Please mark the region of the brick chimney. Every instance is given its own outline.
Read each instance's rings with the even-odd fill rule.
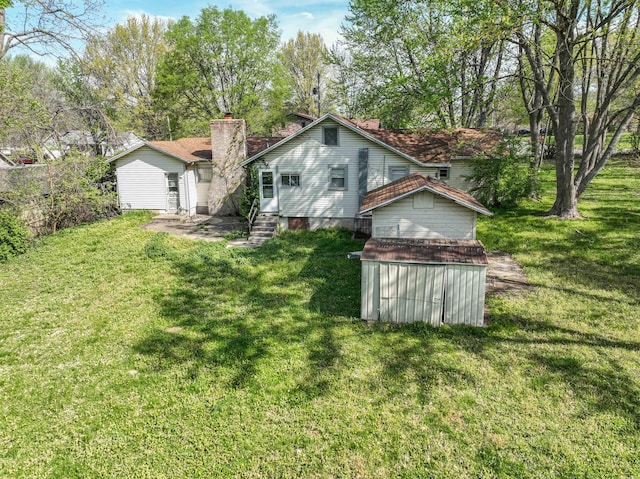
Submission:
[[[210,215],[239,215],[239,207],[244,181],[244,170],[239,164],[247,157],[246,130],[245,119],[233,119],[231,113],[225,113],[224,119],[211,120],[210,125],[211,131],[213,176],[208,197],[208,207]]]

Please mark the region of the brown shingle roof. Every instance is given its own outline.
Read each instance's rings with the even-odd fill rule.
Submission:
[[[157,149],[179,158],[186,162],[211,161],[212,157],[211,138],[184,138],[179,140],[169,141],[149,141],[148,144]]]
[[[504,139],[500,132],[493,130],[466,129],[461,128],[453,130],[429,130],[425,129],[417,130],[369,129],[363,129],[366,133],[375,138],[423,163],[431,163],[440,164],[448,162],[454,157],[473,157],[491,154]]]
[[[442,181],[429,176],[425,176],[420,173],[414,173],[383,186],[367,192],[360,208],[360,214],[393,202],[399,199],[417,192],[426,190],[436,194],[483,214],[491,215],[491,212],[474,198],[473,196],[466,192],[448,185]]]
[[[361,256],[361,260],[431,264],[458,263],[480,265],[488,265],[488,261],[484,247],[479,240],[454,240],[398,239],[372,238],[367,241]]]
[[[247,150],[248,158],[250,158],[273,145],[279,142],[286,137],[247,137]]]

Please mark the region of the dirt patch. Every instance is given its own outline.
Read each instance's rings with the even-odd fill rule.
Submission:
[[[489,261],[489,265],[487,271],[486,285],[485,290],[487,294],[493,295],[497,294],[520,293],[531,291],[535,288],[527,281],[524,272],[521,267],[509,254],[496,250],[486,252]]]
[[[142,226],[141,228],[159,232],[164,232],[180,236],[207,241],[220,241],[228,234],[239,231],[247,234],[247,223],[245,219],[241,217],[226,217],[200,216],[192,218],[175,215],[158,215],[150,222]]]

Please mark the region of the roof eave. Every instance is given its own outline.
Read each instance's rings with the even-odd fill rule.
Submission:
[[[461,206],[463,206],[476,212],[488,216],[494,215],[486,208],[480,208],[474,205],[455,198],[427,185],[424,185],[400,195],[373,206],[359,211],[359,214],[363,214],[388,205],[421,191],[428,191],[441,197],[448,199]]]
[[[144,146],[146,146],[156,151],[167,155],[186,164],[196,163],[198,161],[209,161],[207,160],[196,160],[190,161],[180,157],[172,153],[157,147],[144,140],[142,142],[135,145],[129,149],[119,154],[112,157],[105,162],[109,163],[123,157]]]
[[[420,166],[424,167],[428,165],[394,148],[386,143],[371,136],[361,129],[349,124],[329,113],[326,114],[277,143],[260,152],[241,163],[242,167],[246,166],[268,153],[281,146],[319,124],[328,119],[330,119],[335,122],[370,141],[371,141],[388,150]],[[445,164],[441,166],[449,166]]]

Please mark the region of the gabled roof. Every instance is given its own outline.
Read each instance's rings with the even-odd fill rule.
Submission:
[[[466,192],[448,185],[442,181],[429,176],[425,176],[420,173],[414,173],[412,174],[370,191],[366,193],[360,208],[360,214],[362,214],[390,204],[401,199],[422,191],[428,191],[479,213],[491,216],[492,214],[489,210],[476,200],[473,196]]]
[[[402,157],[416,164],[423,165],[420,161],[401,151],[389,145],[369,134],[368,131],[357,127],[355,123],[331,114],[325,114],[325,115],[280,141],[280,142],[254,154],[240,165],[245,166],[256,160],[263,155],[285,144],[303,134],[308,130],[327,120],[333,121],[357,134]],[[444,163],[442,166],[446,166]]]
[[[247,137],[247,151],[249,158],[254,156],[286,138],[287,137]]]
[[[426,264],[470,264],[484,266],[488,265],[488,261],[484,247],[479,240],[430,239],[371,238],[366,243],[361,256],[361,260]]]
[[[489,130],[459,129],[453,130],[391,130],[375,128],[376,120],[361,121],[348,119],[331,114],[325,115],[273,145],[262,150],[255,150],[241,166],[245,166],[267,153],[283,145],[326,120],[331,120],[394,153],[418,165],[441,166],[447,166],[452,158],[472,157],[490,153],[504,139],[499,131]]]
[[[188,163],[194,163],[200,161],[212,161],[211,139],[207,137],[204,138],[187,138],[171,141],[143,141],[124,151],[112,157],[106,161],[111,162],[120,158],[144,146],[146,146],[155,150],[166,154],[178,160]]]

